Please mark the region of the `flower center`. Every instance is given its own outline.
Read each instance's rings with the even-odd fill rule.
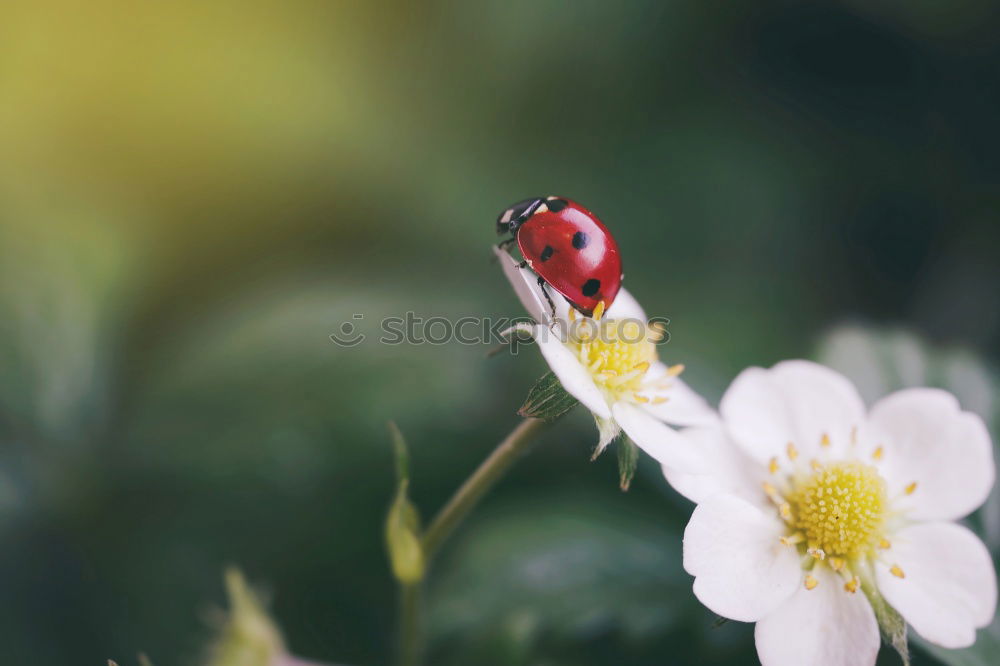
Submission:
[[[809,549],[820,549],[825,555],[851,560],[865,556],[878,544],[888,505],[885,481],[873,466],[855,461],[826,464],[815,464],[811,475],[793,481],[792,489],[785,498],[791,510],[789,525],[803,536]]]
[[[616,396],[626,393],[634,393],[642,388],[644,377],[651,365],[657,358],[655,343],[662,335],[661,329],[652,327],[635,320],[604,320],[583,319],[576,320],[570,332],[568,345],[577,354],[580,361],[589,371],[600,388]]]

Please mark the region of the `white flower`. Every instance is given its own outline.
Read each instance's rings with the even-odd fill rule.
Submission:
[[[934,389],[907,389],[888,395],[867,411],[852,384],[836,372],[806,361],[787,361],[768,369],[749,368],[734,381],[721,401],[722,428],[688,429],[684,434],[704,452],[713,473],[697,475],[666,471],[675,488],[698,503],[684,536],[684,567],[695,578],[694,593],[707,607],[726,618],[755,623],[758,655],[765,666],[849,666],[874,664],[880,641],[878,622],[869,599],[887,601],[915,631],[932,643],[955,649],[973,644],[976,630],[992,622],[997,600],[996,576],[986,547],[971,531],[954,522],[982,505],[994,481],[995,469],[990,437],[980,417],[963,411],[950,393]]]
[[[550,290],[551,306],[532,271],[522,268],[506,252],[495,248],[499,261],[522,303],[538,324],[517,326],[533,337],[546,361],[565,389],[591,411],[597,422],[600,434],[595,457],[623,430],[630,439],[660,463],[676,469],[701,472],[701,458],[690,451],[677,432],[663,424],[685,426],[714,423],[718,417],[705,401],[677,377],[684,368],[679,365],[668,367],[657,358],[656,346],[663,329],[648,325],[646,315],[635,299],[624,289],[620,290],[614,302],[604,313],[599,305],[593,320],[582,317],[558,294]]]

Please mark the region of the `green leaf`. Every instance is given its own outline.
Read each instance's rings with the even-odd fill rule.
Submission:
[[[596,498],[588,494],[547,494],[539,501],[527,498],[503,505],[473,523],[456,544],[428,589],[429,628],[438,645],[461,646],[463,653],[452,663],[575,663],[566,659],[568,652],[599,633],[614,631],[630,642],[657,639],[700,612],[690,591],[690,582],[681,565],[681,540],[679,532],[664,524],[661,511],[646,513],[628,498]],[[547,646],[555,652],[552,659],[544,660],[538,652]]]
[[[553,372],[548,372],[535,383],[518,412],[522,416],[542,419],[548,421],[552,421],[559,418],[572,409],[578,404],[578,400],[567,392]]]
[[[394,422],[389,422],[389,428],[393,441],[397,483],[396,495],[386,517],[385,534],[387,549],[393,574],[402,584],[412,584],[422,580],[425,570],[425,560],[421,540],[421,531],[419,515],[415,506],[408,497],[408,464],[409,460],[406,444],[402,434]]]
[[[638,464],[639,456],[639,450],[636,444],[630,438],[624,437],[617,447],[617,457],[619,470],[620,486],[622,491],[627,491],[633,478]]]

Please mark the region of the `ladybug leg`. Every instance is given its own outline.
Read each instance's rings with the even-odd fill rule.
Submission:
[[[514,243],[516,239],[515,237],[511,237],[503,240],[494,247],[506,251],[507,247]],[[493,258],[493,262],[496,262],[498,256],[494,255]]]
[[[506,249],[507,247],[515,242],[516,237],[512,237],[505,239],[496,245],[497,247],[502,250]]]
[[[553,321],[555,321],[556,315],[556,308],[552,299],[548,292],[546,283],[540,275],[538,278],[538,284],[548,303],[550,307]]]

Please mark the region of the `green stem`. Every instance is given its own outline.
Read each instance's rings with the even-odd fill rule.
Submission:
[[[495,484],[520,456],[529,450],[534,438],[546,424],[542,419],[526,418],[505,438],[462,485],[439,512],[423,535],[422,544],[425,566],[429,569],[432,560],[443,544],[491,487]],[[405,584],[400,587],[400,630],[399,666],[415,666],[419,664],[422,650],[421,593],[421,583]]]
[[[420,658],[422,650],[422,639],[420,609],[421,583],[402,584],[400,588],[400,626],[398,662],[400,666],[417,666],[420,662]]]
[[[463,484],[436,516],[424,534],[422,542],[425,561],[428,566],[442,545],[485,494],[495,483],[530,446],[534,437],[545,426],[545,421],[533,418],[526,418],[504,439],[490,455]]]

